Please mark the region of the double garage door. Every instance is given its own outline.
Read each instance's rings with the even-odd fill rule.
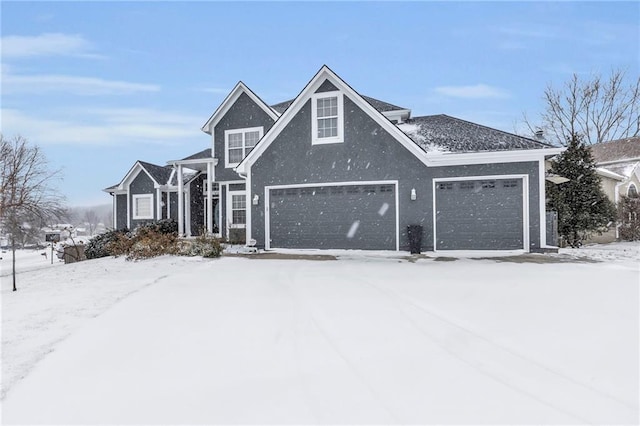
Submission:
[[[511,250],[524,248],[524,210],[523,195],[524,187],[522,177],[513,179],[481,179],[475,180],[439,181],[434,184],[435,198],[435,250]]]
[[[396,250],[396,184],[375,184],[344,185],[291,188],[273,188],[269,190],[269,235],[271,248],[363,249],[386,250]]]

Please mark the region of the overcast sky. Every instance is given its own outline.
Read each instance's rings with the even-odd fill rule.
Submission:
[[[62,167],[65,179],[60,186],[71,205],[110,204],[110,196],[100,190],[119,182],[137,159],[163,165],[169,160],[183,158],[210,146],[210,138],[199,129],[240,79],[270,105],[296,96],[324,63],[360,93],[411,109],[414,116],[444,113],[507,131],[520,130],[523,112],[535,118],[543,108],[542,95],[546,85],[560,86],[574,73],[586,76],[622,68],[631,76],[639,75],[639,2],[512,2],[362,2],[346,3],[274,2],[244,3],[200,2],[2,2],[2,131],[5,136],[20,134],[43,148],[53,168]]]

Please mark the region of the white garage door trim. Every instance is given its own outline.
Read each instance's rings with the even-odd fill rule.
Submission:
[[[264,203],[265,209],[264,213],[265,221],[264,227],[265,235],[265,249],[268,250],[271,248],[270,243],[271,238],[270,237],[270,191],[273,189],[283,189],[328,186],[343,186],[366,185],[394,185],[395,191],[395,223],[396,233],[395,237],[396,243],[396,251],[399,251],[399,205],[398,182],[397,180],[384,180],[382,181],[357,181],[335,182],[323,182],[299,184],[279,185],[265,186],[264,191]]]
[[[432,190],[433,200],[433,243],[434,251],[438,251],[437,246],[437,241],[436,218],[437,213],[436,196],[436,186],[438,182],[477,180],[491,180],[518,179],[522,179],[523,215],[523,246],[522,250],[529,251],[530,240],[529,217],[529,176],[526,174],[513,174],[509,175],[490,175],[468,176],[464,176],[441,178],[434,178]],[[454,252],[456,250],[439,250],[441,251]],[[505,252],[513,250],[495,250]],[[470,250],[464,250],[465,252]]]

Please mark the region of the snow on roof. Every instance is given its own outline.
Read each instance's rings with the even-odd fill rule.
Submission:
[[[619,174],[612,171],[607,168],[602,167],[598,167],[597,166],[596,171],[600,176],[602,176],[622,181],[623,180],[625,179],[625,176]]]
[[[591,150],[596,163],[603,163],[616,162],[628,160],[640,160],[640,137],[632,137],[595,144],[591,145]]]
[[[611,164],[598,167],[598,170],[602,170],[616,175],[624,179],[629,178],[632,174],[634,170],[640,163],[637,161],[628,162]]]
[[[549,148],[550,145],[538,141],[449,116],[442,114],[410,118],[406,123],[397,125],[402,131],[424,149],[429,152],[467,152],[490,151],[501,151],[523,149],[536,149]]]

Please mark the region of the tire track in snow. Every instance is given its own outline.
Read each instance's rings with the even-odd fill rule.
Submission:
[[[321,422],[321,416],[313,403],[313,399],[309,389],[301,363],[300,340],[298,331],[301,320],[299,306],[301,302],[292,288],[292,284],[291,269],[281,268],[278,273],[278,283],[284,284],[281,287],[287,292],[290,297],[293,323],[291,329],[293,337],[293,348],[297,378],[304,394],[304,398],[310,411],[314,418],[312,423],[317,424]]]
[[[295,289],[296,279],[299,275],[300,266],[296,265],[295,269],[291,268],[281,271],[281,276],[294,300],[296,305],[301,305],[305,307],[304,311],[308,313],[310,322],[328,346],[343,362],[352,373],[353,375],[370,393],[379,406],[387,413],[393,424],[402,424],[400,420],[393,412],[383,399],[365,377],[358,369],[356,363],[350,360],[346,354],[340,348],[313,314],[313,309]],[[300,372],[300,360],[298,357],[296,360]],[[296,335],[296,352],[298,340],[297,331],[295,331]],[[313,402],[309,405],[313,408]]]
[[[590,424],[635,423],[638,418],[638,410],[624,401],[579,382],[574,379],[539,362],[517,353],[424,307],[413,298],[388,288],[384,289],[372,283],[370,279],[361,276],[356,278],[365,285],[375,289],[393,302],[397,310],[405,315],[420,332],[454,357],[494,380],[545,405],[572,417],[581,422]],[[409,305],[421,315],[430,317],[430,322],[418,321],[401,306]],[[612,413],[616,415],[615,419],[610,418]]]

